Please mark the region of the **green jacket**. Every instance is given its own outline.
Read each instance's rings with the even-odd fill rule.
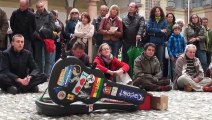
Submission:
[[[212,52],[212,30],[211,28],[208,32],[208,34],[209,38],[207,51]]]

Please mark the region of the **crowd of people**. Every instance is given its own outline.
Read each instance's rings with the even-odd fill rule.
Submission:
[[[151,9],[149,19],[145,20],[138,12],[138,7],[135,2],[131,2],[128,7],[128,14],[122,18],[119,16],[120,12],[118,5],[113,5],[109,7],[105,5],[101,5],[99,10],[100,14],[93,21],[87,12],[80,13],[77,8],[73,8],[70,12],[65,25],[58,17],[58,10],[46,11],[44,2],[40,1],[36,2],[36,12],[29,7],[29,0],[20,0],[20,8],[14,10],[10,18],[9,23],[6,13],[0,8],[0,54],[1,58],[0,73],[0,88],[4,91],[13,94],[21,92],[36,92],[40,89],[36,86],[46,81],[51,74],[51,70],[54,64],[60,57],[62,45],[65,44],[65,48],[67,55],[74,56],[80,59],[85,65],[89,67],[91,63],[96,63],[99,70],[102,71],[107,79],[116,82],[116,77],[124,74],[128,74],[129,70],[132,69],[133,73],[126,82],[122,80],[123,84],[133,85],[149,91],[169,91],[173,89],[192,91],[199,91],[212,92],[212,65],[211,61],[212,49],[212,31],[208,26],[208,18],[205,17],[201,18],[196,14],[190,16],[189,24],[185,25],[183,19],[176,19],[174,13],[167,13],[166,15],[161,7],[156,6]],[[130,56],[126,52],[133,47],[139,47],[145,49],[134,61],[134,67],[130,68],[129,63]],[[7,37],[10,41],[10,48],[7,44]],[[8,34],[6,34],[9,28],[13,31]],[[121,60],[117,59],[119,54],[121,54]],[[168,57],[164,56],[167,51]]]

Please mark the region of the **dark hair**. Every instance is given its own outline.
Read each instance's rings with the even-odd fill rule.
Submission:
[[[150,46],[156,49],[156,45],[153,43],[146,43],[144,46],[144,50],[146,51],[149,46]]]
[[[81,15],[81,20],[82,22],[82,18],[83,16],[87,18],[88,19],[88,23],[90,23],[91,19],[89,14],[87,12],[83,12]]]
[[[192,23],[192,18],[194,15],[198,17],[198,24],[200,24],[201,23],[200,18],[197,14],[192,14],[189,19],[190,23]]]
[[[169,13],[165,15],[167,16],[166,17],[167,19],[168,15],[172,15],[173,17],[173,22],[171,23],[175,24],[176,19],[173,13]]]
[[[204,21],[202,20],[207,20],[208,22],[208,18],[204,17],[200,20]]]
[[[138,4],[137,6],[136,2],[131,2],[128,4],[128,8],[130,4],[134,3],[135,4],[136,12],[138,12]]]
[[[85,44],[84,43],[80,41],[76,41],[73,46],[72,49],[77,49],[78,48],[84,50],[85,50]]]
[[[160,10],[161,15],[160,15],[162,20],[163,19],[165,18],[165,15],[161,7],[157,6],[156,6],[152,8],[150,14],[150,19],[154,21],[155,21],[155,12],[157,8]]]

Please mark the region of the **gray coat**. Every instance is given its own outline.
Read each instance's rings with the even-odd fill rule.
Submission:
[[[0,49],[5,48],[6,48],[6,41],[5,37],[7,33],[8,27],[9,27],[6,13],[1,9],[0,10]]]

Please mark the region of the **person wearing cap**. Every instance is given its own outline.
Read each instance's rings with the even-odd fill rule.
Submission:
[[[66,50],[70,50],[72,46],[72,45],[69,44],[69,42],[72,38],[74,35],[75,27],[79,20],[79,13],[78,9],[74,8],[70,11],[68,18],[68,20],[66,22],[65,30],[64,34],[65,33],[64,37],[65,37],[66,40],[67,38],[66,46]]]
[[[3,58],[2,69],[0,72],[0,87],[2,90],[12,94],[15,94],[21,92],[37,92],[39,91],[37,85],[41,84],[47,81],[47,76],[44,74],[39,73],[39,70],[34,60],[31,52],[25,49],[24,48],[24,37],[20,34],[15,34],[12,38],[11,47],[3,52]]]
[[[167,47],[170,60],[170,65],[169,69],[171,69],[168,71],[172,71],[171,73],[171,77],[173,81],[173,75],[175,72],[174,73],[175,65],[176,61],[179,55],[183,54],[185,49],[185,42],[184,38],[180,33],[182,29],[180,25],[178,24],[174,24],[172,28],[173,33],[171,35],[168,40]]]

